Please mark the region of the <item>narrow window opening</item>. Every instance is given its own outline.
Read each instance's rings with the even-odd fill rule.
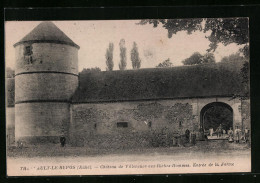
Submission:
[[[24,55],[27,56],[28,56],[32,55],[33,51],[32,53],[32,46],[26,46],[24,51]]]
[[[126,122],[118,122],[117,124],[117,128],[127,128],[128,127],[128,123]]]
[[[152,122],[149,122],[148,125],[149,128],[153,127],[152,126]]]

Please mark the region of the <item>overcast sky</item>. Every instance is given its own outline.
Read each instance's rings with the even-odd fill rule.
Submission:
[[[182,65],[181,61],[188,57],[193,53],[197,51],[204,55],[209,47],[209,41],[205,38],[206,34],[198,32],[188,35],[184,32],[180,32],[170,38],[167,37],[167,30],[160,26],[156,28],[149,24],[147,25],[135,25],[140,20],[121,20],[109,21],[53,21],[63,32],[77,44],[80,46],[79,55],[79,72],[84,68],[100,67],[102,71],[106,69],[105,59],[105,55],[109,42],[114,42],[114,70],[118,70],[118,64],[120,59],[119,54],[119,43],[121,38],[125,39],[127,51],[127,70],[132,68],[130,57],[130,52],[134,41],[137,43],[140,56],[142,61],[141,68],[152,68],[168,58],[170,58],[171,62],[176,66]],[[9,21],[5,23],[5,42],[6,50],[5,54],[7,68],[8,67],[14,68],[15,57],[13,45],[21,39],[40,23],[39,21]],[[236,44],[231,44],[227,46],[220,45],[214,53],[215,55],[216,61],[220,61],[222,57],[227,56],[233,53],[236,53],[241,46],[237,46]]]

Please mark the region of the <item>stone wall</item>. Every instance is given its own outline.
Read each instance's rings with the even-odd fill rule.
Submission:
[[[50,71],[54,71],[65,72],[69,73],[78,74],[78,49],[72,46],[67,45],[63,44],[47,43],[35,43],[31,44],[22,44],[15,47],[16,55],[16,67],[15,74],[18,74],[24,72]],[[30,60],[29,60],[28,56],[24,55],[26,46],[31,46],[31,50],[32,52]]]
[[[69,131],[70,113],[70,104],[68,102],[74,93],[78,86],[78,49],[72,46],[63,44],[47,43],[23,43],[25,44],[20,44],[15,47],[16,54],[15,87],[15,136],[17,142],[23,142],[27,144],[44,143],[50,142],[55,143],[59,143],[59,139],[61,135],[67,136]]]
[[[77,88],[78,86],[78,77],[73,75],[53,73],[33,73],[31,74],[25,74],[17,75],[15,78],[15,92],[16,90],[15,99],[16,103],[19,102],[23,101],[38,100],[69,100]]]
[[[102,146],[119,147],[151,146],[152,140],[159,134],[165,133],[166,136],[176,136],[180,134],[183,134],[186,129],[193,130],[198,130],[199,125],[195,118],[194,118],[192,106],[192,100],[187,100],[167,100],[157,101],[135,102],[110,103],[92,104],[74,104],[72,107],[72,117],[70,134],[71,134],[73,141],[73,145],[79,145],[94,146],[98,144]],[[127,122],[127,127],[118,127],[117,123]]]
[[[242,113],[242,118],[244,126],[245,128],[246,126],[249,130],[251,127],[251,119],[250,106],[250,102],[249,100],[246,100],[242,101],[241,107]]]
[[[76,104],[72,104],[71,109],[71,121],[70,134],[72,141],[72,145],[106,148],[132,148],[146,146],[153,146],[155,141],[159,138],[167,138],[169,142],[173,138],[171,137],[184,134],[185,130],[188,129],[192,131],[198,132],[201,123],[200,118],[202,108],[208,104],[214,102],[222,102],[230,106],[233,111],[233,124],[242,124],[241,112],[239,106],[242,102],[238,99],[231,99],[227,97],[225,98],[202,98],[170,100],[166,100],[130,102],[93,103]],[[248,111],[249,101],[243,103],[242,110],[242,114],[247,113],[244,123],[247,126],[250,122],[250,116],[247,111]],[[127,122],[127,127],[124,128],[116,126],[118,122]]]
[[[16,141],[22,141],[26,144],[27,143],[31,144],[38,143],[46,143],[48,142],[59,143],[59,139],[61,135],[69,136],[67,134],[69,130],[70,113],[70,109],[69,104],[65,103],[49,102],[44,103],[21,103],[15,105],[15,133]]]
[[[13,107],[6,107],[6,117],[5,115],[6,123],[6,139],[7,145],[14,145],[15,143],[15,108]]]

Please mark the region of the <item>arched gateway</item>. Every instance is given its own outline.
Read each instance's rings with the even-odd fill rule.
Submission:
[[[231,127],[233,127],[233,109],[228,104],[221,102],[213,102],[206,105],[201,109],[200,116],[200,125],[202,129],[206,132],[211,128],[213,128],[214,132],[220,125],[221,124],[223,129],[226,131]]]

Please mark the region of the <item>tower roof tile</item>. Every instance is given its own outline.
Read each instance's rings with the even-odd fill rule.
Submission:
[[[37,26],[28,34],[25,37],[15,44],[14,43],[14,47],[20,44],[26,43],[45,42],[52,43],[67,44],[73,46],[79,49],[79,46],[76,44],[63,32],[53,23],[48,21],[44,21]]]

